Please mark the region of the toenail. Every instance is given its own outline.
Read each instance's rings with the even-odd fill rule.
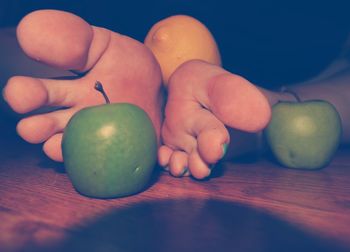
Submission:
[[[190,173],[187,169],[187,173],[186,171],[183,176],[189,176],[190,174]]]
[[[183,170],[183,172],[178,176],[183,176],[188,172],[188,168],[186,166]]]
[[[207,176],[205,177],[209,177],[211,175],[212,169],[213,169],[215,168],[215,164],[211,164],[213,165],[209,165],[209,171]]]
[[[221,157],[222,159],[224,157],[227,151],[228,145],[227,143],[224,143],[222,146],[223,153]]]

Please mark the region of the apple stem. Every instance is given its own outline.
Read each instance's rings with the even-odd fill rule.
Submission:
[[[95,85],[95,89],[101,93],[102,93],[103,96],[107,104],[110,104],[110,101],[108,97],[103,88],[103,86],[101,82],[97,81],[96,81]]]
[[[292,95],[299,103],[302,102],[302,101],[297,93],[291,90],[284,86],[283,86],[280,91],[284,93],[288,93]]]

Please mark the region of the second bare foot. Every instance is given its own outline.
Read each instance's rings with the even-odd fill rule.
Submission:
[[[230,142],[230,137],[227,127],[233,128],[247,132],[257,132],[265,128],[271,118],[271,108],[268,98],[255,86],[245,79],[226,71],[221,67],[197,60],[193,60],[183,64],[175,71],[170,80],[169,87],[169,94],[165,112],[165,119],[162,129],[162,136],[164,144],[159,150],[159,163],[168,169],[173,176],[191,175],[198,179],[202,179],[210,175],[211,171],[210,167],[222,158]]]

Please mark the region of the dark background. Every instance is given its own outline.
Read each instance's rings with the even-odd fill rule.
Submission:
[[[47,8],[64,10],[72,12],[82,17],[92,24],[105,27],[142,41],[153,24],[161,19],[174,14],[186,14],[194,16],[204,23],[212,32],[218,43],[222,55],[224,67],[229,70],[244,76],[254,83],[268,88],[283,84],[298,82],[311,77],[323,69],[333,59],[337,56],[349,32],[350,20],[348,1],[307,1],[277,1],[269,0],[263,1],[257,0],[253,1],[193,0],[108,1],[104,0],[92,1],[82,0],[78,1],[64,0],[28,0],[24,1],[16,0],[0,0],[0,26],[14,26],[26,14],[34,10]]]

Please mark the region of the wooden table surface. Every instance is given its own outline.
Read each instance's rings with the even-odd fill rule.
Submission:
[[[76,192],[69,181],[62,165],[50,161],[41,154],[41,146],[27,144],[15,136],[14,128],[11,124],[1,128],[0,145],[0,251],[157,251],[350,251],[350,149],[339,150],[331,165],[324,169],[316,171],[301,171],[282,168],[267,157],[252,161],[238,161],[231,163],[224,163],[217,167],[211,179],[203,181],[197,181],[190,178],[177,179],[162,172],[156,172],[148,188],[141,193],[130,197],[106,200],[87,198]]]

